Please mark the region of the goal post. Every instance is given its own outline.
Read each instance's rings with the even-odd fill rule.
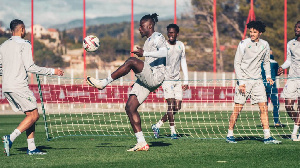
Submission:
[[[40,98],[41,106],[44,118],[46,134],[48,140],[66,136],[134,136],[132,129],[125,110],[125,106],[131,86],[132,81],[120,80],[115,81],[109,85],[103,90],[96,89],[87,85],[84,79],[80,78],[57,77],[51,76],[37,76],[37,88]],[[213,139],[224,139],[227,133],[230,116],[233,110],[234,104],[234,79],[223,79],[221,80],[192,80],[188,90],[184,91],[183,98],[182,109],[175,116],[175,127],[178,134],[182,138]],[[163,91],[161,87],[151,93],[145,101],[138,109],[141,119],[143,133],[147,136],[153,136],[151,125],[157,123],[167,111],[167,104],[163,96]],[[238,118],[234,133],[236,137],[245,138],[259,138],[263,137],[263,129],[261,125],[258,105],[251,105],[248,100]],[[286,138],[291,134],[294,124],[285,111],[284,106],[283,99],[280,97],[280,121],[284,124],[283,127],[274,127],[272,108],[272,104],[269,102],[269,119],[271,134],[276,137]],[[170,137],[170,131],[169,122],[165,122],[160,131],[161,137]],[[280,86],[284,85],[284,79],[279,78]],[[283,89],[279,87],[279,98]]]
[[[44,125],[46,134],[47,140],[50,140],[48,129],[47,119],[44,105],[43,97],[40,81],[39,76],[40,75],[36,74],[36,77],[38,85],[39,97],[40,99],[42,112],[44,121]]]

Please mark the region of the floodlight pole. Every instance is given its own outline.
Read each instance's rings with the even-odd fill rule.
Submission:
[[[31,0],[31,39],[32,53],[32,57],[34,61],[34,28],[33,30],[34,24],[34,0]],[[33,76],[31,73],[31,84],[33,84]]]
[[[176,6],[176,0],[174,0],[174,24],[177,24],[177,18],[176,9],[177,11]]]
[[[284,0],[284,60],[288,59],[287,58],[287,0]],[[285,78],[287,77],[287,69],[284,70]]]
[[[214,78],[215,80],[216,70],[216,51],[217,47],[216,42],[216,34],[217,28],[216,13],[216,0],[214,0],[213,3],[213,66]]]
[[[131,0],[131,51],[135,50],[134,49],[134,0]],[[130,78],[132,83],[134,80],[134,73],[131,69]],[[135,54],[131,53],[131,57],[134,57],[134,55]]]
[[[83,40],[86,36],[86,14],[85,14],[86,12],[85,7],[86,9],[85,4],[85,0],[83,0]],[[84,80],[86,77],[86,51],[87,50],[83,49],[83,53],[84,65]]]
[[[244,31],[244,34],[242,39],[245,39],[247,31],[247,25],[249,22],[250,21],[256,20],[255,14],[254,11],[254,4],[253,0],[251,0],[250,4],[250,8],[247,19]]]

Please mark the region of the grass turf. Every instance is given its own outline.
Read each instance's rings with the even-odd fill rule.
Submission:
[[[163,138],[155,139],[151,137],[145,137],[150,146],[150,151],[144,152],[127,152],[126,150],[133,146],[136,142],[135,137],[115,136],[71,136],[54,139],[50,141],[46,141],[43,121],[40,119],[37,124],[36,133],[36,144],[39,149],[48,153],[47,155],[39,156],[30,156],[26,155],[27,145],[25,133],[16,139],[11,150],[11,156],[7,157],[3,154],[0,158],[1,167],[97,167],[296,167],[300,165],[298,158],[298,154],[300,147],[300,142],[293,142],[288,139],[280,139],[284,142],[279,145],[265,145],[260,139],[248,137],[246,138],[237,137],[238,144],[227,144],[224,139],[210,140],[205,140],[189,138],[181,138],[177,140],[172,140],[168,138]],[[0,136],[10,134],[17,126],[24,116],[22,115],[0,115]]]

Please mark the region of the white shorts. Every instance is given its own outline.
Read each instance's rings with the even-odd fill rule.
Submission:
[[[236,84],[235,91],[234,102],[240,104],[245,104],[247,99],[250,98],[251,98],[251,104],[255,104],[265,102],[267,102],[267,99],[265,87],[262,80],[250,80],[245,83],[246,88],[246,93],[244,94],[239,92],[239,86],[240,85]]]
[[[299,96],[300,98],[300,80],[290,79],[288,79],[286,84],[285,85],[284,89],[283,87],[283,92],[282,94],[283,98],[290,99],[294,99],[294,100],[298,98]]]
[[[139,102],[141,104],[145,101],[150,92],[155,91],[161,84],[163,81],[163,77],[161,81],[161,73],[157,72],[158,73],[153,72],[151,66],[146,63],[144,63],[144,67],[141,73],[136,74],[136,76],[138,79],[134,84],[132,89],[129,93],[129,95],[136,95]]]
[[[31,111],[37,108],[37,104],[36,99],[34,96],[33,92],[29,90],[24,91],[8,92],[4,92],[4,95],[8,101],[12,108],[15,112],[21,111],[24,112]]]
[[[181,81],[164,81],[162,85],[164,91],[164,95],[165,99],[175,98],[177,100],[182,100],[183,94],[182,84]]]

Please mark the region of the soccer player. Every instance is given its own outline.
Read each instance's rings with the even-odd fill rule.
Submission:
[[[265,32],[265,25],[260,21],[252,21],[247,24],[247,26],[250,32],[250,38],[241,41],[238,46],[236,53],[234,62],[234,66],[237,78],[238,79],[235,90],[235,95],[234,100],[235,104],[233,112],[230,117],[228,133],[226,138],[226,142],[231,143],[237,143],[233,135],[233,130],[236,123],[237,118],[243,107],[247,99],[247,98],[251,98],[251,104],[258,104],[260,111],[260,116],[264,134],[264,144],[277,144],[282,142],[277,140],[270,136],[270,131],[268,119],[268,115],[267,98],[266,93],[261,74],[261,65],[262,61],[265,62],[263,66],[265,70],[267,83],[273,84],[273,80],[271,79],[270,62],[269,63],[270,55],[270,48],[268,42],[264,40],[260,39],[261,34]]]
[[[26,131],[28,146],[27,155],[42,155],[47,153],[42,152],[36,148],[34,139],[35,127],[35,123],[39,118],[39,114],[37,108],[37,103],[33,93],[29,88],[28,83],[28,72],[39,74],[50,75],[56,74],[61,76],[63,75],[63,71],[59,69],[46,68],[35,65],[32,58],[32,54],[31,45],[29,41],[23,39],[25,36],[25,26],[22,20],[15,19],[11,21],[10,28],[12,33],[12,37],[4,42],[0,47],[0,66],[2,74],[2,91],[5,97],[8,101],[15,112],[20,111],[24,112],[26,116],[16,129],[9,135],[3,136],[3,140],[5,152],[8,157],[10,154],[10,150],[14,141],[22,132]]]
[[[294,122],[294,128],[291,136],[291,140],[294,141],[300,141],[300,137],[298,136],[297,138],[298,131],[300,124],[300,112],[299,114],[300,108],[300,79],[299,81],[300,73],[300,66],[299,68],[300,62],[300,21],[298,21],[295,25],[294,30],[295,34],[295,38],[291,40],[287,43],[287,59],[284,63],[284,64],[280,66],[278,70],[278,74],[280,75],[283,73],[283,69],[290,67],[288,78],[287,82],[283,90],[283,96],[285,99],[285,107],[288,114]],[[298,105],[297,110],[294,110],[294,105],[297,99],[298,99]]]
[[[137,139],[137,144],[132,148],[127,151],[147,151],[149,148],[149,146],[145,140],[141,127],[141,121],[140,116],[137,110],[140,105],[142,104],[149,94],[151,92],[157,89],[162,83],[164,79],[167,51],[166,41],[164,36],[160,33],[154,31],[155,24],[158,20],[158,15],[155,13],[151,15],[150,14],[143,16],[140,21],[140,25],[139,30],[142,37],[147,37],[143,48],[136,48],[138,49],[131,52],[135,54],[139,57],[145,57],[145,62],[135,57],[131,57],[125,61],[126,62],[105,79],[99,80],[91,77],[87,77],[88,84],[101,90],[105,88],[108,84],[117,79],[127,74],[132,70],[137,78],[137,80],[130,91],[128,100],[126,104],[125,109],[136,137]]]
[[[164,96],[168,104],[168,108],[167,112],[156,124],[152,125],[152,129],[154,133],[154,137],[157,138],[159,137],[159,129],[165,121],[169,120],[170,127],[171,133],[171,139],[178,139],[175,129],[174,115],[181,109],[182,98],[183,94],[183,90],[188,89],[188,72],[185,53],[185,47],[182,42],[177,40],[177,37],[179,33],[179,27],[175,24],[169,24],[167,27],[167,31],[168,39],[167,43],[168,53],[166,66],[166,70],[165,79],[163,83]],[[184,79],[183,86],[180,80],[180,63],[184,75]]]
[[[270,97],[270,99],[273,105],[273,113],[274,125],[275,127],[279,127],[283,125],[281,123],[279,120],[279,108],[280,106],[278,94],[278,90],[276,84],[276,76],[278,76],[278,70],[279,66],[277,62],[274,59],[274,57],[272,53],[272,50],[270,50],[270,63],[271,73],[271,77],[274,82],[273,85],[270,85],[270,83],[267,83],[265,72],[263,67],[263,63],[261,64],[262,70],[262,76],[266,90],[267,98],[268,101]]]

